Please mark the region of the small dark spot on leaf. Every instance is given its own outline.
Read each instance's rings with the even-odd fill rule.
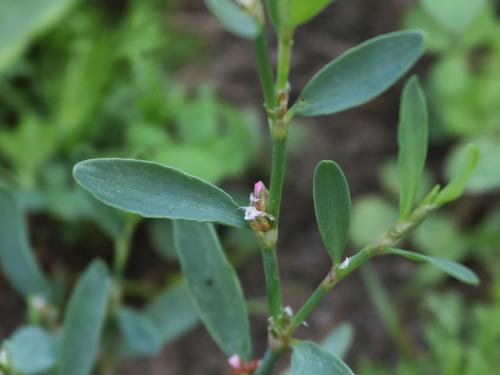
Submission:
[[[214,282],[212,279],[207,279],[205,282],[208,287],[209,285],[209,287],[213,286]]]

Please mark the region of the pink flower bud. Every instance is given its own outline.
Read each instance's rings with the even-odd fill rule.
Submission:
[[[232,369],[237,370],[238,370],[242,367],[242,363],[241,358],[237,355],[232,355],[228,360],[228,362]]]
[[[261,181],[259,181],[255,183],[254,188],[254,195],[256,198],[260,198],[262,194],[266,189],[265,184]]]

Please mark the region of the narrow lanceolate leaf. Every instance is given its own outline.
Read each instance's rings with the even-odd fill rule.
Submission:
[[[351,202],[348,185],[347,181],[339,166],[333,161],[321,161],[316,168],[314,178],[314,202],[317,221],[322,238],[327,250],[335,263],[341,262],[342,254],[347,245],[351,215]]]
[[[204,222],[214,222],[237,227],[248,227],[243,218],[243,214],[231,197],[226,193],[213,185],[173,168],[156,163],[130,159],[94,159],[78,163],[74,168],[74,177],[79,183],[99,200],[113,207],[138,214],[144,217],[153,218],[183,219]]]
[[[24,220],[23,213],[14,195],[6,189],[0,186],[0,265],[3,273],[16,291],[25,296],[34,295],[39,295],[48,296],[50,287],[48,282],[35,258],[28,239],[28,235]]]
[[[77,283],[69,302],[64,321],[58,361],[58,375],[87,375],[91,373],[99,350],[99,346],[102,330],[104,324],[111,285],[106,267],[101,261],[94,261],[86,270]]]
[[[159,352],[161,348],[161,338],[158,331],[151,320],[147,316],[140,312],[129,308],[121,308],[118,313],[118,322],[124,341],[120,354],[125,357],[152,356]]]
[[[205,0],[205,4],[222,25],[229,31],[242,38],[253,39],[259,34],[261,27],[255,18],[254,18],[248,13],[237,5],[235,1],[229,0]]]
[[[463,166],[458,174],[453,179],[439,194],[436,199],[435,203],[439,206],[445,204],[454,200],[460,197],[463,193],[466,187],[468,182],[471,175],[474,171],[479,161],[480,156],[480,152],[477,146],[473,144],[469,144],[467,151],[467,159],[464,166]]]
[[[301,343],[293,347],[292,362],[292,371],[293,375],[355,375],[352,371],[344,362],[315,343],[309,342],[301,342]]]
[[[315,75],[302,91],[298,101],[294,106],[296,113],[306,116],[310,116],[332,114],[366,103],[382,93],[392,85],[411,68],[423,53],[424,38],[422,33],[418,31],[405,31],[386,34],[370,40],[350,50],[324,67],[320,72]]]
[[[428,140],[428,115],[425,97],[419,83],[418,78],[414,77],[407,82],[402,97],[400,112],[400,122],[398,132],[399,153],[398,160],[398,171],[400,187],[400,217],[405,217],[410,213],[412,209],[423,178]]]
[[[298,26],[305,23],[321,12],[326,6],[333,2],[333,0],[310,0],[306,1],[302,0],[292,0],[291,3],[292,10],[291,13],[291,22],[293,26]]]
[[[34,326],[25,326],[17,331],[9,340],[6,345],[7,350],[11,364],[14,370],[22,374],[39,374],[51,368],[55,365],[57,348],[57,338],[40,327]]]
[[[236,273],[224,254],[213,227],[209,224],[183,221],[175,221],[174,226],[174,237],[183,273],[185,276],[196,307],[201,318],[210,334],[226,355],[236,354],[246,359],[250,358],[250,340],[248,316],[244,297]]]
[[[390,248],[392,249],[387,249],[387,253],[405,257],[411,260],[419,262],[425,262],[431,264],[447,274],[466,284],[478,285],[480,281],[477,275],[472,271],[466,267],[458,263],[445,259],[433,257],[414,252]]]

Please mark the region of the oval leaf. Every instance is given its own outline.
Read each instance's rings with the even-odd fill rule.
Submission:
[[[292,0],[291,3],[292,11],[291,17],[293,26],[298,26],[305,23],[314,17],[322,11],[328,5],[334,1],[332,0],[310,0],[306,1],[302,0]]]
[[[42,295],[48,297],[50,289],[49,283],[45,277],[34,255],[30,245],[22,211],[14,195],[4,188],[0,186],[0,264],[5,275],[14,288],[18,292],[26,297],[30,295]]]
[[[487,2],[484,0],[421,0],[422,4],[425,10],[443,27],[449,31],[455,33],[460,33],[466,30],[467,28],[475,19],[484,8]]]
[[[91,373],[98,352],[100,339],[105,319],[111,283],[105,265],[100,261],[94,261],[80,278],[70,299],[64,320],[58,363],[58,374],[63,375],[69,374],[76,375],[87,375]]]
[[[480,158],[480,152],[477,146],[473,144],[469,144],[467,150],[467,158],[465,161],[465,165],[463,165],[459,172],[443,190],[438,195],[435,202],[439,206],[457,199],[462,195],[469,181],[469,179],[475,170]]]
[[[183,282],[167,289],[153,300],[151,302],[146,309],[145,314],[153,324],[161,339],[162,346],[172,341],[195,326],[199,321],[199,317],[186,284]]]
[[[424,38],[422,33],[417,31],[405,31],[386,34],[370,40],[350,50],[326,66],[312,78],[303,90],[298,101],[294,106],[296,113],[306,116],[310,116],[332,114],[366,103],[382,93],[392,85],[415,64],[423,52]]]
[[[229,31],[242,38],[253,39],[259,34],[261,28],[257,21],[248,13],[242,9],[234,2],[230,0],[205,0],[205,4],[222,25]]]
[[[419,83],[418,78],[414,77],[407,82],[403,92],[400,113],[400,122],[398,132],[399,153],[398,162],[398,170],[400,189],[400,216],[404,219],[411,211],[423,179],[428,142],[428,115],[425,97]]]
[[[143,314],[130,308],[121,308],[118,313],[118,319],[120,330],[124,339],[124,344],[120,351],[122,356],[126,357],[147,356],[152,356],[158,353],[161,348],[161,342],[159,334],[152,322]]]
[[[7,349],[13,369],[23,374],[34,374],[42,372],[52,368],[55,364],[57,348],[57,341],[56,337],[50,334],[41,328],[36,326],[27,326],[18,330],[7,343]]]
[[[213,227],[209,224],[183,221],[175,221],[174,226],[174,237],[183,273],[186,278],[190,291],[199,314],[207,329],[213,338],[227,356],[236,354],[249,360],[251,349],[248,316],[245,300],[236,273],[224,254]]]
[[[239,227],[248,227],[243,218],[243,214],[231,197],[226,193],[213,185],[173,168],[156,163],[130,159],[94,159],[78,163],[74,168],[74,177],[81,185],[101,201],[113,207],[138,214],[144,217],[157,218],[183,219],[204,222],[214,222]]]
[[[477,275],[472,271],[466,267],[458,263],[445,259],[433,257],[414,252],[390,248],[392,249],[387,249],[387,253],[401,256],[417,262],[424,262],[429,263],[440,269],[440,270],[464,283],[474,285],[478,285],[480,281]]]
[[[292,371],[293,375],[354,375],[351,369],[341,360],[316,344],[311,342],[301,342],[301,343],[293,347],[292,362]]]
[[[314,178],[314,203],[318,226],[324,243],[335,264],[341,261],[342,255],[347,243],[351,216],[351,202],[348,185],[347,181],[339,166],[333,161],[321,161],[316,168]]]

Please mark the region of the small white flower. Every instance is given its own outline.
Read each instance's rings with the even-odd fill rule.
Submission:
[[[241,358],[237,355],[232,355],[228,360],[229,365],[234,369],[236,370],[241,368],[242,364]]]
[[[244,219],[248,221],[254,220],[258,218],[259,217],[265,217],[266,213],[258,210],[255,207],[251,206],[241,207],[245,210],[245,214]]]
[[[340,264],[339,269],[345,269],[349,266],[351,259],[351,257],[348,257]]]
[[[44,298],[40,296],[36,296],[32,298],[32,304],[34,308],[38,311],[42,311],[46,306],[46,302]]]
[[[292,317],[293,315],[293,310],[290,306],[286,306],[283,311],[284,311],[284,312],[288,317]]]

